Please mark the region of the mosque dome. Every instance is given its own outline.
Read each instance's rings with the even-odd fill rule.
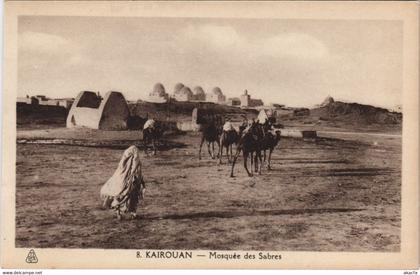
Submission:
[[[193,88],[193,94],[196,95],[204,95],[205,93],[202,87],[201,86],[197,86]]]
[[[184,86],[178,93],[178,94],[183,95],[188,95],[186,96],[191,97],[193,94],[190,88],[186,86]]]
[[[219,87],[215,87],[212,89],[212,93],[215,95],[223,95],[223,94],[220,88]]]
[[[182,88],[184,88],[184,84],[180,83],[177,83],[174,87],[174,94],[176,94],[181,91]]]
[[[159,96],[165,96],[166,92],[164,86],[160,83],[156,83],[153,88],[152,94]]]

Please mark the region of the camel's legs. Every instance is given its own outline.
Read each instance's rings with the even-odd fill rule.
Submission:
[[[231,171],[231,175],[229,176],[233,177],[233,173],[235,164],[238,157],[241,151],[241,147],[238,145],[236,154],[234,158],[233,159],[233,160]]]
[[[117,209],[117,214],[116,212],[117,216],[117,219],[120,220],[122,219],[122,215],[121,214],[120,209]]]
[[[219,155],[219,150],[220,152],[222,146],[221,145],[220,141],[217,139],[216,138],[216,142],[218,146],[218,153]],[[213,145],[214,147],[214,142]]]
[[[258,153],[256,152],[254,159],[255,169],[254,167],[256,173],[257,171],[258,173]]]
[[[143,131],[143,141],[144,151],[147,156],[147,133],[146,135],[145,131]]]
[[[222,145],[219,149],[219,151],[220,151],[218,155],[219,155],[219,164],[223,163],[222,162],[223,151],[223,142],[224,134],[222,134],[220,138],[220,144],[222,144]]]
[[[254,155],[252,151],[250,154],[251,167],[250,165],[251,175],[253,174],[254,159]]]
[[[248,171],[247,162],[249,153],[244,151],[243,157],[244,159],[244,167],[249,177],[252,177],[252,173],[250,173],[249,169]],[[252,170],[252,152],[251,154],[251,172]]]
[[[269,150],[268,161],[268,170],[271,170],[271,156],[274,148],[270,148]]]
[[[198,155],[199,159],[200,161],[201,159],[201,152],[202,146],[204,142],[205,139],[203,135],[202,137],[199,149],[199,157]]]
[[[256,154],[256,158],[257,156],[259,161],[256,162],[259,163],[258,174],[261,175],[262,162],[262,158],[261,151],[257,151]]]
[[[211,151],[210,142],[207,141],[207,146],[209,155],[212,156]]]
[[[153,155],[156,155],[157,149],[156,142],[155,138],[152,138],[153,153]]]
[[[215,153],[214,142],[211,142],[212,148],[212,159],[215,159],[216,155]],[[219,145],[219,149],[220,151],[220,147]]]

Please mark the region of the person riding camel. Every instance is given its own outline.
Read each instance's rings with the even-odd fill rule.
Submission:
[[[226,121],[223,126],[223,131],[228,132],[234,130],[233,126],[230,120],[231,119],[226,119]]]
[[[145,123],[143,127],[143,130],[150,129],[154,129],[156,124],[155,120],[151,119],[148,119]]]
[[[246,128],[243,130],[243,134],[247,133],[251,128],[251,127],[255,125],[256,123],[255,119],[249,119],[247,122]]]
[[[258,123],[262,126],[263,132],[263,136],[264,136],[271,131],[274,130],[274,123],[275,119],[272,114],[272,112],[268,111],[267,113],[265,112],[261,112],[257,119]]]

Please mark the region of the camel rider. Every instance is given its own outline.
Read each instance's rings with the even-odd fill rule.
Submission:
[[[230,120],[229,119],[224,123],[223,127],[223,131],[225,132],[228,132],[234,130],[233,126]]]
[[[248,132],[253,125],[255,124],[255,120],[253,119],[251,119],[247,121],[247,125],[243,132],[244,134]]]
[[[151,119],[148,119],[145,123],[143,129],[144,130],[148,129],[153,130],[155,127],[155,120]]]
[[[246,128],[248,123],[246,119],[244,118],[242,123],[239,127],[239,135],[241,135]]]
[[[263,137],[267,133],[274,129],[273,124],[273,116],[272,111],[268,110],[270,111],[264,112],[260,112],[259,116],[258,117],[258,123],[262,126],[263,130]]]

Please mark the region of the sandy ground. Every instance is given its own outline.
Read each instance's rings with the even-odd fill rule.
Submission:
[[[139,219],[118,221],[111,210],[100,210],[99,188],[114,173],[124,149],[55,145],[17,144],[16,222],[16,247],[25,247],[171,249],[270,250],[311,251],[400,251],[400,242],[401,138],[372,136],[360,141],[358,137],[345,140],[322,138],[314,141],[286,138],[282,139],[273,156],[272,171],[263,170],[263,174],[249,178],[244,171],[241,158],[235,169],[235,178],[229,178],[230,167],[226,163],[219,165],[206,153],[200,162],[197,157],[199,138],[198,134],[190,134],[172,137],[171,141],[186,146],[162,151],[156,157],[143,157],[144,175],[147,185],[146,198],[138,210]],[[123,134],[103,133],[96,133],[105,139],[110,135],[119,140]],[[30,131],[18,134],[21,139],[31,137]],[[136,133],[128,133],[128,140],[137,141]]]

